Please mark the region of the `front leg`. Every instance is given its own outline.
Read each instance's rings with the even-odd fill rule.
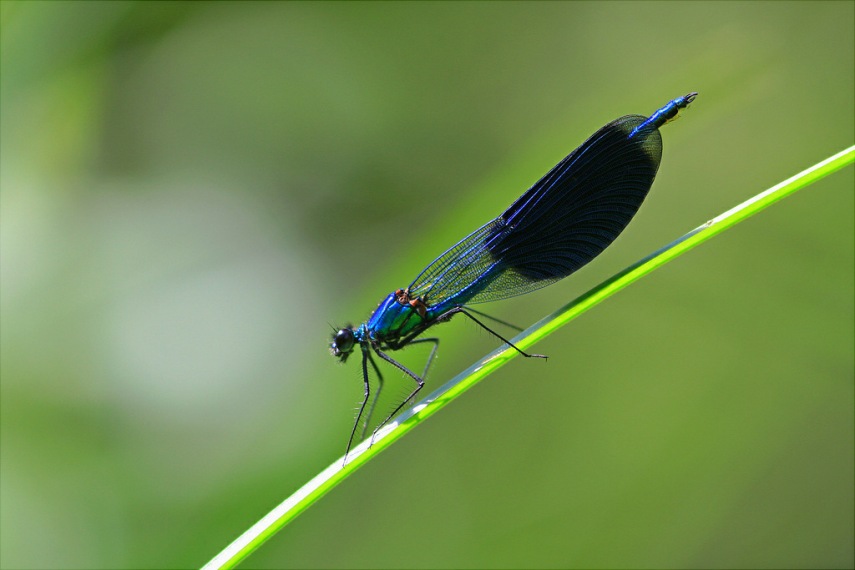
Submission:
[[[342,467],[346,465],[347,461],[347,457],[351,448],[353,439],[362,415],[370,396],[370,387],[369,383],[367,365],[370,355],[368,348],[364,345],[361,346],[363,356],[362,363],[362,367],[364,386],[364,397],[352,429],[344,456]]]
[[[366,352],[369,361],[376,373],[378,381],[378,386],[370,406],[361,430],[360,440],[364,439],[367,428],[376,406],[379,397],[384,385],[384,380],[382,375],[373,358],[369,352]]]

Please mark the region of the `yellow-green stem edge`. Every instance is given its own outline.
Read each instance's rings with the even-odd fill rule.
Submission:
[[[348,463],[343,466],[343,458],[338,459],[251,527],[204,566],[203,570],[226,569],[233,568],[257,548],[352,473],[408,432],[480,381],[519,354],[505,345],[486,356],[435,391],[389,424],[377,436],[372,446],[366,441],[354,448],[348,457]],[[709,221],[615,275],[530,327],[511,340],[518,348],[525,350],[599,303],[645,275],[714,236],[810,184],[855,162],[855,144],[763,192]]]

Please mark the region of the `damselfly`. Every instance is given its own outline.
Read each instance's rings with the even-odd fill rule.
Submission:
[[[661,160],[662,144],[659,128],[673,119],[698,96],[694,92],[673,100],[649,117],[629,114],[606,124],[541,178],[502,214],[466,237],[429,264],[408,287],[391,292],[379,305],[368,320],[357,327],[347,326],[334,333],[330,351],[343,362],[359,347],[361,353],[364,397],[346,447],[345,462],[363,415],[363,438],[384,380],[373,355],[397,368],[414,381],[417,387],[374,429],[374,434],[418,394],[438,347],[438,338],[417,338],[435,325],[461,313],[524,356],[542,358],[546,356],[523,352],[473,315],[487,316],[469,307],[477,303],[493,301],[531,292],[568,276],[596,257],[621,233],[639,209],[652,184]],[[433,344],[422,374],[418,375],[386,354],[417,343]],[[379,386],[370,405],[369,364],[377,376]]]

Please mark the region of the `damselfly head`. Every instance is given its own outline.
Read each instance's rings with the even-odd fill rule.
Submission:
[[[330,350],[333,356],[340,358],[343,363],[347,358],[352,352],[356,341],[354,331],[351,326],[348,326],[339,330],[333,334]]]

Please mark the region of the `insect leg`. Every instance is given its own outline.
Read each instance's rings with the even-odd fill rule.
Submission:
[[[369,361],[376,373],[378,380],[378,386],[370,406],[361,430],[360,440],[364,439],[366,431],[373,413],[380,394],[383,388],[384,382],[382,375],[374,360],[370,352],[366,352]]]
[[[417,383],[417,387],[408,395],[406,399],[399,404],[374,430],[371,439],[373,444],[374,438],[379,430],[387,424],[408,402],[412,400],[415,396],[424,386],[424,380],[400,363],[396,361],[375,347],[374,349],[378,356],[384,360],[397,368],[413,379]]]
[[[362,367],[364,386],[364,398],[353,426],[346,449],[344,456],[342,467],[346,466],[347,460],[347,456],[351,448],[354,436],[367,403],[370,395],[370,390],[367,365],[370,355],[366,346],[362,345],[361,347],[363,355],[362,363]]]
[[[426,378],[429,368],[438,350],[439,342],[439,338],[431,337],[433,338],[423,338],[414,340],[409,342],[409,345],[426,342],[434,343],[430,353],[425,365],[423,372],[421,376],[423,379]]]
[[[471,314],[465,307],[459,307],[454,310],[455,313],[462,313],[471,319],[485,330],[505,343],[525,357],[548,358],[546,355],[527,353],[517,347],[509,341],[488,327]]]
[[[521,332],[523,328],[515,325],[506,321],[501,320],[483,312],[476,310],[470,307],[466,307],[467,311],[474,313],[498,323]]]

